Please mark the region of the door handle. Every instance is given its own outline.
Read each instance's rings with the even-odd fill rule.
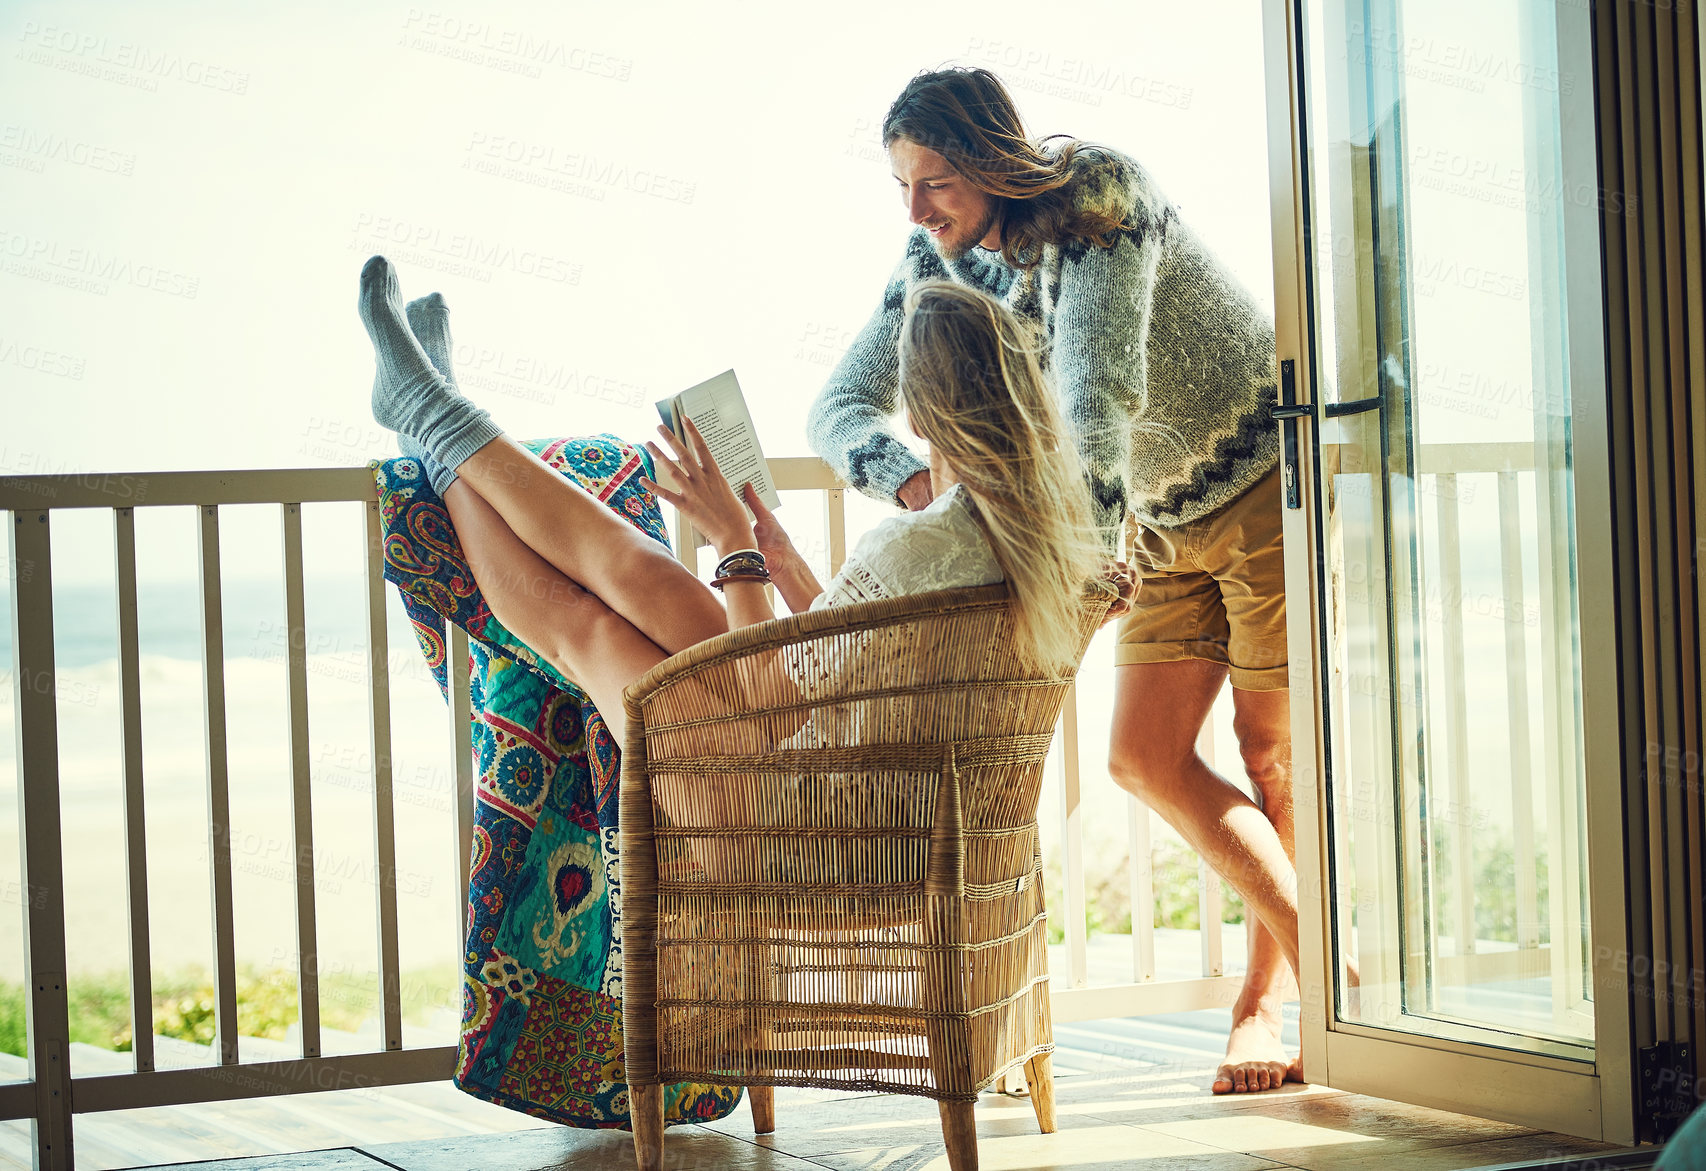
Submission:
[[[1279,400],[1272,409],[1272,417],[1280,423],[1282,431],[1282,457],[1284,488],[1284,506],[1289,509],[1301,508],[1297,428],[1299,420],[1316,418],[1315,404],[1296,402],[1295,373],[1295,360],[1285,359],[1280,362],[1281,383]],[[1320,415],[1326,418],[1343,417],[1380,409],[1384,403],[1381,394],[1344,402],[1330,402],[1322,405]]]
[[[1298,419],[1312,417],[1314,410],[1313,404],[1299,404],[1296,400],[1295,373],[1295,359],[1285,359],[1280,362],[1281,384],[1279,401],[1273,409],[1273,417],[1280,422],[1282,437],[1283,498],[1285,509],[1297,509],[1301,507],[1300,478],[1298,463]]]
[[[1328,418],[1348,416],[1380,408],[1384,404],[1381,395],[1351,401],[1324,404],[1322,414]],[[1316,412],[1314,404],[1309,403],[1277,404],[1272,411],[1272,417],[1278,421],[1303,418],[1313,418]]]
[[[1343,402],[1326,403],[1322,412],[1325,417],[1341,417],[1378,409],[1383,405],[1383,397],[1379,395]]]

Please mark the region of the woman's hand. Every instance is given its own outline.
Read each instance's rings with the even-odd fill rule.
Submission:
[[[1116,597],[1105,615],[1104,622],[1123,616],[1131,611],[1140,587],[1140,578],[1136,571],[1123,562],[1113,562],[1105,572],[1101,580],[1115,591]]]
[[[764,556],[768,564],[775,565],[791,557],[797,557],[797,553],[789,536],[770,510],[766,507],[752,484],[748,483],[742,486],[740,496],[750,510],[753,518],[753,531],[755,546]]]
[[[803,613],[823,591],[811,568],[798,552],[787,533],[759,497],[755,488],[750,483],[743,486],[741,495],[755,518],[754,533],[756,546],[764,556],[772,581],[793,613]]]
[[[658,466],[667,469],[678,486],[676,490],[666,489],[650,478],[642,477],[642,484],[682,513],[711,543],[721,556],[738,549],[758,547],[751,519],[718,467],[700,433],[691,420],[683,418],[685,441],[660,425],[658,431],[675,453],[675,460],[665,455],[653,441],[645,443]]]

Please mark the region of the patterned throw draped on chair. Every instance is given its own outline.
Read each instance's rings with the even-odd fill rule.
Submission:
[[[475,1097],[575,1127],[620,1128],[630,1122],[623,1049],[620,866],[618,854],[619,752],[596,708],[581,690],[498,623],[478,590],[444,506],[415,460],[393,459],[374,464],[384,530],[385,576],[397,587],[429,666],[448,696],[446,622],[454,622],[470,635],[472,720],[476,789],[463,976],[463,1012],[455,1084]],[[544,462],[583,487],[643,532],[669,545],[656,498],[637,483],[651,468],[647,454],[608,436],[527,443]],[[689,1083],[667,1087],[664,1108],[669,1123],[706,1121],[730,1114],[741,1098],[738,1088]]]

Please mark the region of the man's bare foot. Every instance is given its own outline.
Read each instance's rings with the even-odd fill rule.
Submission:
[[[1241,1001],[1234,1009],[1234,1022],[1229,1036],[1225,1061],[1217,1068],[1211,1091],[1216,1094],[1256,1092],[1277,1088],[1288,1080],[1302,1082],[1301,1062],[1288,1057],[1280,1039],[1282,1026],[1279,1003],[1271,1002],[1248,1005]]]

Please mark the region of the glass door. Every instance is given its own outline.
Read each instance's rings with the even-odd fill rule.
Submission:
[[[1534,0],[1300,0],[1271,6],[1270,44],[1283,35],[1297,247],[1275,271],[1296,273],[1294,357],[1279,411],[1294,479],[1288,549],[1294,657],[1315,665],[1317,821],[1300,839],[1299,872],[1324,897],[1304,903],[1332,1011],[1306,1041],[1306,1073],[1333,1085],[1599,1137],[1603,1133],[1600,1013],[1596,1004],[1587,721],[1583,706],[1584,626],[1610,607],[1609,592],[1584,595],[1583,559],[1603,534],[1578,524],[1579,460],[1597,467],[1604,431],[1590,405],[1604,384],[1584,360],[1599,347],[1596,186],[1570,182],[1593,149],[1586,11]]]

